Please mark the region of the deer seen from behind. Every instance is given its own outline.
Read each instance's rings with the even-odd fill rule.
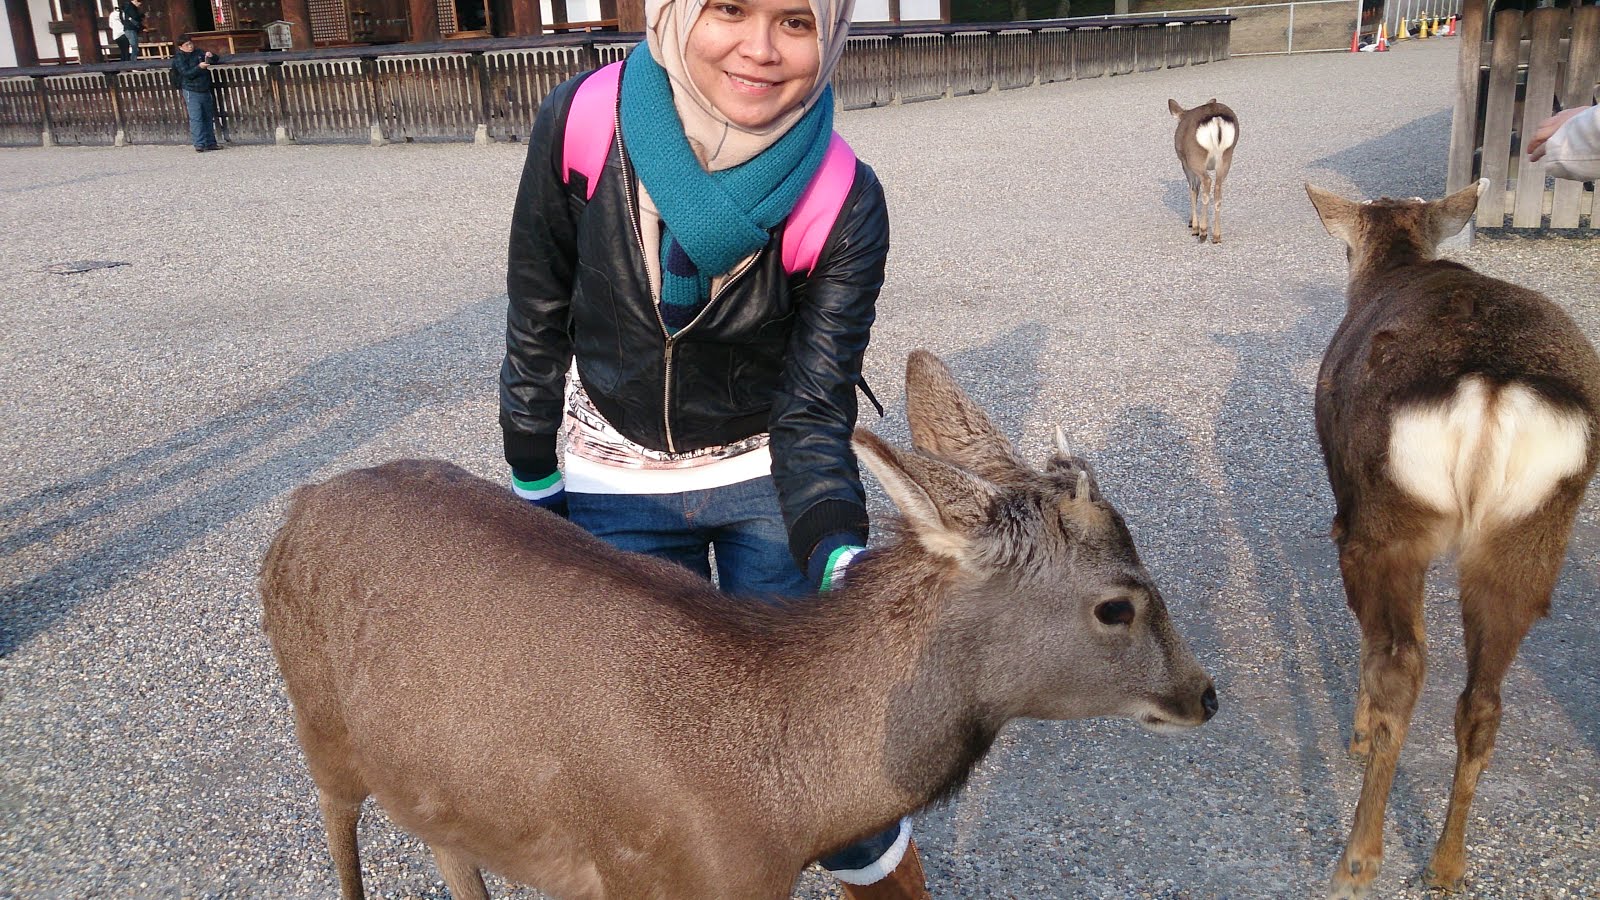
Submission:
[[[1436,202],[1383,200],[1360,204],[1308,185],[1309,196],[1327,230],[1348,245],[1348,309],[1324,356],[1316,389],[1315,418],[1336,506],[1332,530],[1347,598],[1361,628],[1360,678],[1350,750],[1367,761],[1364,780],[1349,840],[1332,879],[1330,898],[1366,897],[1383,859],[1383,819],[1398,757],[1425,672],[1424,581],[1431,560],[1448,550],[1456,553],[1468,675],[1455,712],[1457,762],[1446,819],[1425,878],[1430,887],[1459,890],[1465,873],[1464,831],[1476,787],[1492,753],[1501,716],[1501,683],[1531,625],[1547,613],[1576,513],[1600,456],[1600,358],[1572,318],[1545,296],[1436,258],[1437,244],[1461,230],[1473,214],[1485,180]]]
[[[427,843],[457,900],[486,897],[480,870],[489,869],[567,899],[786,898],[805,864],[956,791],[1011,718],[1131,717],[1157,732],[1199,726],[1218,708],[1214,688],[1178,633],[1118,511],[1104,498],[1087,464],[1061,445],[1041,472],[1027,465],[933,355],[918,351],[907,362],[906,395],[914,449],[900,450],[858,429],[854,447],[904,516],[897,538],[857,559],[838,590],[819,600],[768,606],[731,599],[688,571],[652,558],[623,553],[494,485],[444,463],[402,460],[298,490],[262,566],[264,623],[286,682],[345,900],[363,896],[355,830],[364,798],[374,796],[395,822]]]
[[[1168,109],[1178,120],[1173,142],[1188,185],[1191,203],[1190,232],[1203,240],[1209,235],[1211,243],[1220,243],[1222,236],[1220,217],[1223,183],[1228,173],[1239,134],[1239,121],[1232,109],[1213,98],[1205,104],[1186,110],[1170,98]]]

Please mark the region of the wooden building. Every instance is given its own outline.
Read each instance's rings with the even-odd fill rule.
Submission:
[[[513,36],[598,29],[636,31],[643,29],[643,0],[250,0],[144,0],[146,26],[141,43],[141,58],[170,56],[174,37],[194,33],[199,45],[226,54],[267,49],[265,26],[275,21],[288,21],[294,49],[432,41],[454,38]],[[108,61],[118,58],[106,20],[115,0],[3,0],[8,15],[2,25],[10,34],[0,37],[0,67]]]

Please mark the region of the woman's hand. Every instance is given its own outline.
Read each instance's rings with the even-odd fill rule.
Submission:
[[[1588,105],[1565,110],[1543,120],[1536,128],[1527,146],[1528,159],[1532,162],[1536,162],[1543,158],[1545,151],[1545,144],[1566,122],[1589,109]]]

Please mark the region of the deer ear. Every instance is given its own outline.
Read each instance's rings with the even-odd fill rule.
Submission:
[[[1488,178],[1481,178],[1475,183],[1431,204],[1429,214],[1435,241],[1442,241],[1460,232],[1476,212],[1479,200],[1490,184]]]
[[[854,435],[853,446],[859,458],[878,479],[921,543],[931,552],[963,562],[970,560],[972,551],[971,532],[988,519],[990,508],[998,492],[993,486],[944,462],[913,452],[898,451],[870,432],[858,428]]]
[[[1016,454],[1012,445],[1000,432],[981,408],[960,388],[947,366],[935,355],[925,350],[915,350],[908,356],[906,374],[906,403],[913,444],[916,448],[939,456],[992,482],[1010,483],[1031,472]]]
[[[1168,104],[1168,108],[1171,114],[1175,117],[1181,117],[1185,111],[1174,99],[1169,99]]]
[[[1359,215],[1360,205],[1330,192],[1306,183],[1305,187],[1311,202],[1326,230],[1332,235],[1353,248],[1355,243],[1355,228]]]

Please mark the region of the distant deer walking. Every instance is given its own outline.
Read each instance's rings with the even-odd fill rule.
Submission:
[[[1381,200],[1360,204],[1307,185],[1309,196],[1327,230],[1349,246],[1348,310],[1324,357],[1316,390],[1316,423],[1337,508],[1332,529],[1348,601],[1362,630],[1360,682],[1350,751],[1368,762],[1352,831],[1330,887],[1330,898],[1363,898],[1380,869],[1386,801],[1425,669],[1424,580],[1431,560],[1448,549],[1457,551],[1468,677],[1456,709],[1457,765],[1446,820],[1425,879],[1431,886],[1458,890],[1464,876],[1464,830],[1477,782],[1491,755],[1501,715],[1500,685],[1529,627],[1547,612],[1576,512],[1600,455],[1600,359],[1572,318],[1541,294],[1484,276],[1454,262],[1435,259],[1437,243],[1462,229],[1476,209],[1484,181],[1437,202]]]
[[[1206,104],[1187,110],[1169,98],[1169,111],[1179,119],[1173,142],[1188,183],[1191,202],[1190,231],[1203,239],[1209,234],[1212,244],[1221,242],[1220,209],[1222,202],[1222,186],[1229,170],[1239,134],[1239,117],[1228,107],[1213,98]]]
[[[903,534],[851,565],[842,588],[824,600],[771,607],[730,599],[684,568],[611,548],[582,530],[446,463],[401,460],[298,490],[262,567],[264,623],[287,684],[345,900],[363,896],[355,830],[364,797],[375,796],[394,821],[427,842],[457,900],[486,897],[479,869],[490,869],[568,899],[786,898],[805,864],[958,789],[1009,719],[1127,716],[1158,732],[1199,726],[1217,711],[1216,691],[1177,632],[1119,514],[1100,493],[1088,465],[1061,445],[1041,472],[1028,467],[935,357],[919,350],[908,359],[906,394],[915,450],[895,450],[867,431],[856,431],[854,446],[905,517]]]

